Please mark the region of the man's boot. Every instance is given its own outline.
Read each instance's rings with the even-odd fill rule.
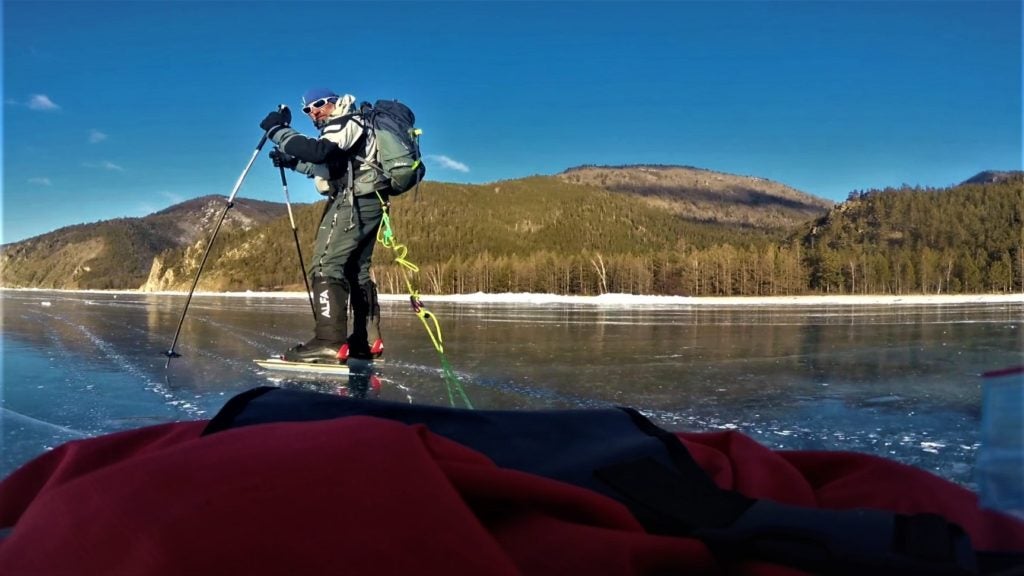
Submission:
[[[349,293],[347,281],[315,276],[312,285],[316,307],[315,337],[307,342],[291,348],[283,355],[286,361],[300,362],[339,363],[345,360],[341,352],[346,343],[347,320]]]
[[[358,286],[352,291],[351,300],[353,319],[353,331],[347,340],[347,345],[342,348],[341,354],[344,359],[351,358],[370,360],[378,358],[382,355],[384,346],[380,330],[380,311],[375,282],[371,281]]]

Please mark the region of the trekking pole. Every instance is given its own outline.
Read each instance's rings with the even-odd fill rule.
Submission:
[[[284,166],[279,166],[280,175],[290,222],[297,251],[300,267],[306,290],[314,317],[316,320],[316,310],[306,270],[304,266],[304,259],[302,253],[296,225],[292,211]],[[282,104],[281,108],[286,108]]]
[[[233,205],[234,199],[259,153],[267,140],[267,134],[264,133],[246,166],[236,182],[218,222],[210,238],[189,292],[170,348],[165,354],[168,358],[164,369],[169,368],[170,360],[181,355],[175,352],[175,348],[189,305],[210,252],[211,248],[228,211]]]

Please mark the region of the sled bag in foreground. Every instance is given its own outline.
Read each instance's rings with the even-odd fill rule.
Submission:
[[[591,489],[623,503],[651,534],[700,538],[720,557],[765,560],[819,573],[880,574],[976,574],[978,565],[968,537],[961,528],[934,514],[905,515],[877,509],[826,510],[755,499],[718,487],[675,435],[659,428],[638,412],[627,408],[551,411],[476,411],[430,406],[350,399],[301,391],[264,387],[235,396],[213,419],[205,431],[206,435],[238,427],[275,422],[317,420],[355,416],[369,416],[425,426],[431,431],[485,454],[499,467],[519,470]]]

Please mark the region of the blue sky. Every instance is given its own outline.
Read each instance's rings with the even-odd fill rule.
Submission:
[[[148,214],[194,196],[229,193],[260,138],[259,120],[280,102],[296,107],[305,88],[324,85],[366,100],[398,97],[417,113],[430,180],[477,183],[557,172],[578,164],[678,164],[772,179],[824,198],[843,201],[850,191],[901,185],[949,186],[986,169],[1022,169],[1022,10],[1020,1],[921,2],[482,2],[354,3],[149,1],[63,2],[3,1],[3,243],[16,241],[72,224]],[[284,201],[279,179],[266,156],[267,147],[251,171],[238,197]],[[293,202],[320,199],[297,174],[289,183]],[[300,113],[293,124],[308,134],[314,130]],[[386,13],[387,23],[373,25],[376,12]]]

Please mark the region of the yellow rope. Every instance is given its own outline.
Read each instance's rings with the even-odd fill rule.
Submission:
[[[451,405],[455,405],[455,392],[457,392],[466,406],[472,409],[473,407],[445,356],[440,326],[435,315],[423,305],[420,295],[410,279],[410,273],[419,273],[419,267],[407,259],[408,250],[406,246],[396,241],[391,225],[389,206],[377,191],[377,196],[381,203],[382,209],[382,221],[377,233],[377,241],[394,252],[394,261],[401,266],[403,275],[410,297],[411,306],[421,321],[441,359],[443,373],[448,389],[449,398]]]

